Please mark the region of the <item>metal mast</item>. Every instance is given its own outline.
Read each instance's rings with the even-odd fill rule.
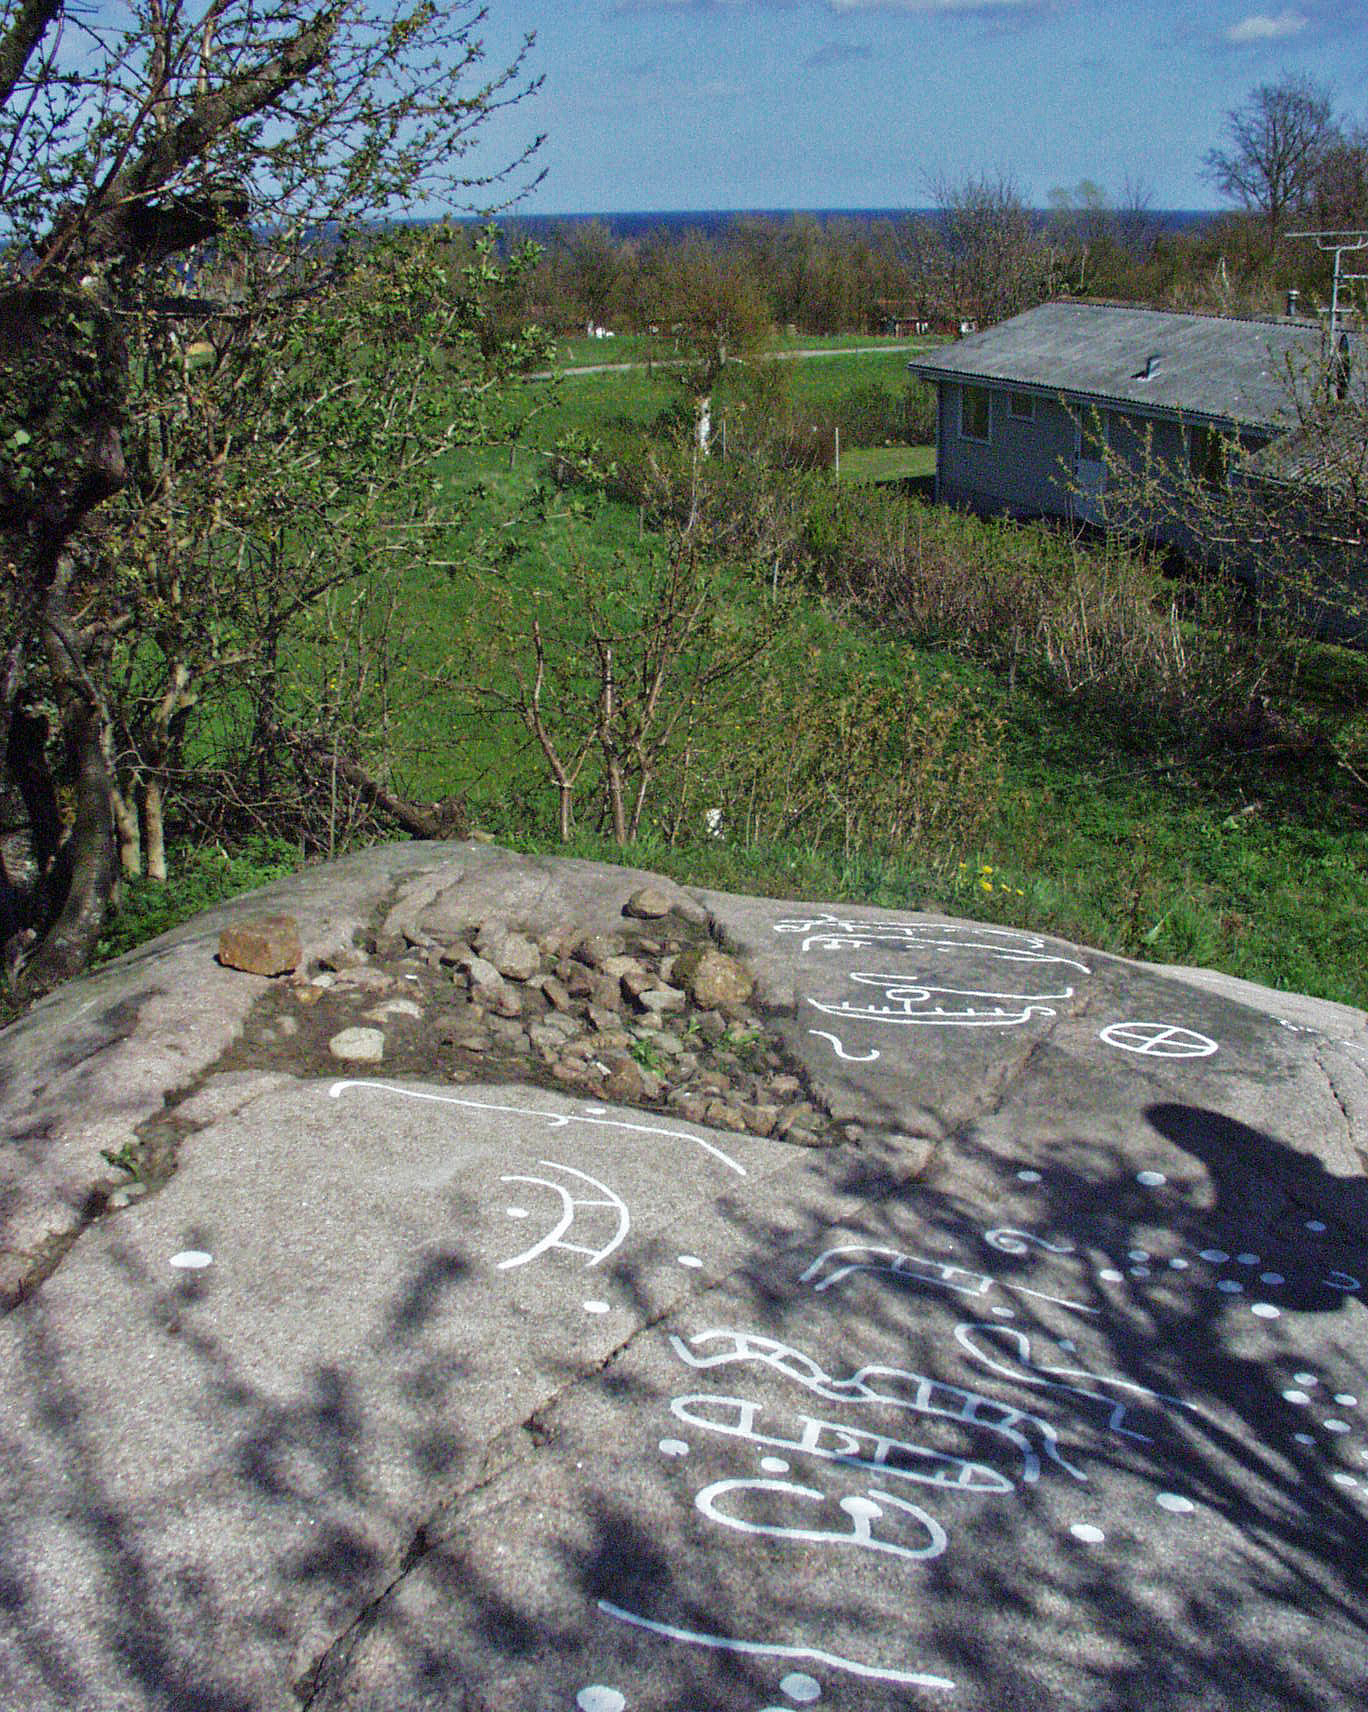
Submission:
[[[1347,254],[1368,250],[1368,229],[1344,229],[1304,231],[1289,233],[1289,238],[1314,240],[1322,253],[1334,253],[1334,268],[1328,337],[1330,348],[1334,348],[1339,325],[1340,284],[1368,281],[1368,272],[1349,273],[1343,272],[1343,258]]]

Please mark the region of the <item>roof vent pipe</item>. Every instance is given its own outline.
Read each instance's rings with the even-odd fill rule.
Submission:
[[[1299,296],[1299,290],[1295,288],[1288,288],[1286,292],[1286,316],[1291,319],[1297,315]]]

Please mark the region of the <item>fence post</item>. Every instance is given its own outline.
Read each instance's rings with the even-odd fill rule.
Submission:
[[[834,431],[834,464],[836,481],[840,482],[840,427],[836,425]]]

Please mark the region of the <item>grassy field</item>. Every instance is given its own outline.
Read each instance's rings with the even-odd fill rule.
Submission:
[[[974,708],[989,750],[974,760],[986,785],[972,846],[922,834],[897,848],[863,846],[814,821],[754,833],[737,818],[713,838],[699,813],[671,826],[663,808],[638,846],[618,849],[581,813],[572,853],[657,867],[685,881],[762,893],[934,908],[1064,935],[1090,945],[1152,960],[1207,964],[1265,983],[1368,1006],[1368,898],[1362,794],[1331,761],[1266,756],[1257,745],[1214,766],[1183,760],[1183,747],[1134,730],[1123,709],[1107,716],[1024,676],[1017,683],[956,654],[914,646],[872,618],[827,610],[813,595],[798,603],[766,681],[764,718],[776,731],[801,730],[814,709],[856,707],[874,685],[882,708],[930,718],[938,707]],[[547,487],[547,452],[565,432],[623,434],[644,427],[682,397],[668,371],[629,374],[570,377],[523,393],[532,414],[511,470],[505,450],[452,454],[437,473],[474,502],[467,526],[403,571],[406,635],[395,689],[403,788],[426,799],[464,790],[474,824],[516,847],[557,850],[553,793],[534,747],[513,721],[471,717],[459,689],[498,665],[454,652],[510,615],[558,597],[578,567],[609,585],[666,545],[635,506]],[[242,883],[254,867],[210,852],[181,865],[169,889],[133,886],[107,946],[118,950],[177,918],[181,888],[186,910]],[[903,351],[791,364],[793,398],[815,409],[875,380],[897,389],[907,378]],[[855,485],[927,475],[934,466],[929,447],[843,448],[843,479]],[[492,584],[467,573],[476,535],[504,532],[510,544]],[[1364,700],[1364,661],[1327,651],[1326,660]],[[758,596],[738,569],[732,595],[739,610]],[[760,714],[742,708],[731,731],[738,742]],[[288,848],[262,849],[260,864],[289,864]],[[938,762],[948,777],[958,763],[952,735]],[[618,357],[623,340],[589,343]]]
[[[935,446],[919,446],[915,447],[889,446],[891,447],[857,448],[842,452],[841,477],[842,481],[881,483],[934,476],[936,463]]]

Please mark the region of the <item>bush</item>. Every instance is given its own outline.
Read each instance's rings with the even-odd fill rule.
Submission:
[[[978,845],[998,811],[1003,788],[1000,720],[982,711],[967,692],[944,675],[930,681],[901,663],[895,678],[885,681],[856,667],[835,683],[814,664],[812,675],[800,681],[771,672],[760,681],[739,722],[714,742],[712,768],[700,757],[691,792],[698,806],[721,809],[721,821],[735,841],[751,846],[800,838],[809,846],[839,844],[848,863],[853,857],[908,856],[933,871],[948,871]]]
[[[890,444],[922,445],[934,440],[936,428],[936,400],[934,390],[921,382],[910,382],[898,390],[877,383],[856,388],[844,397],[829,413],[833,427],[839,427],[843,444],[852,447],[875,447]]]

